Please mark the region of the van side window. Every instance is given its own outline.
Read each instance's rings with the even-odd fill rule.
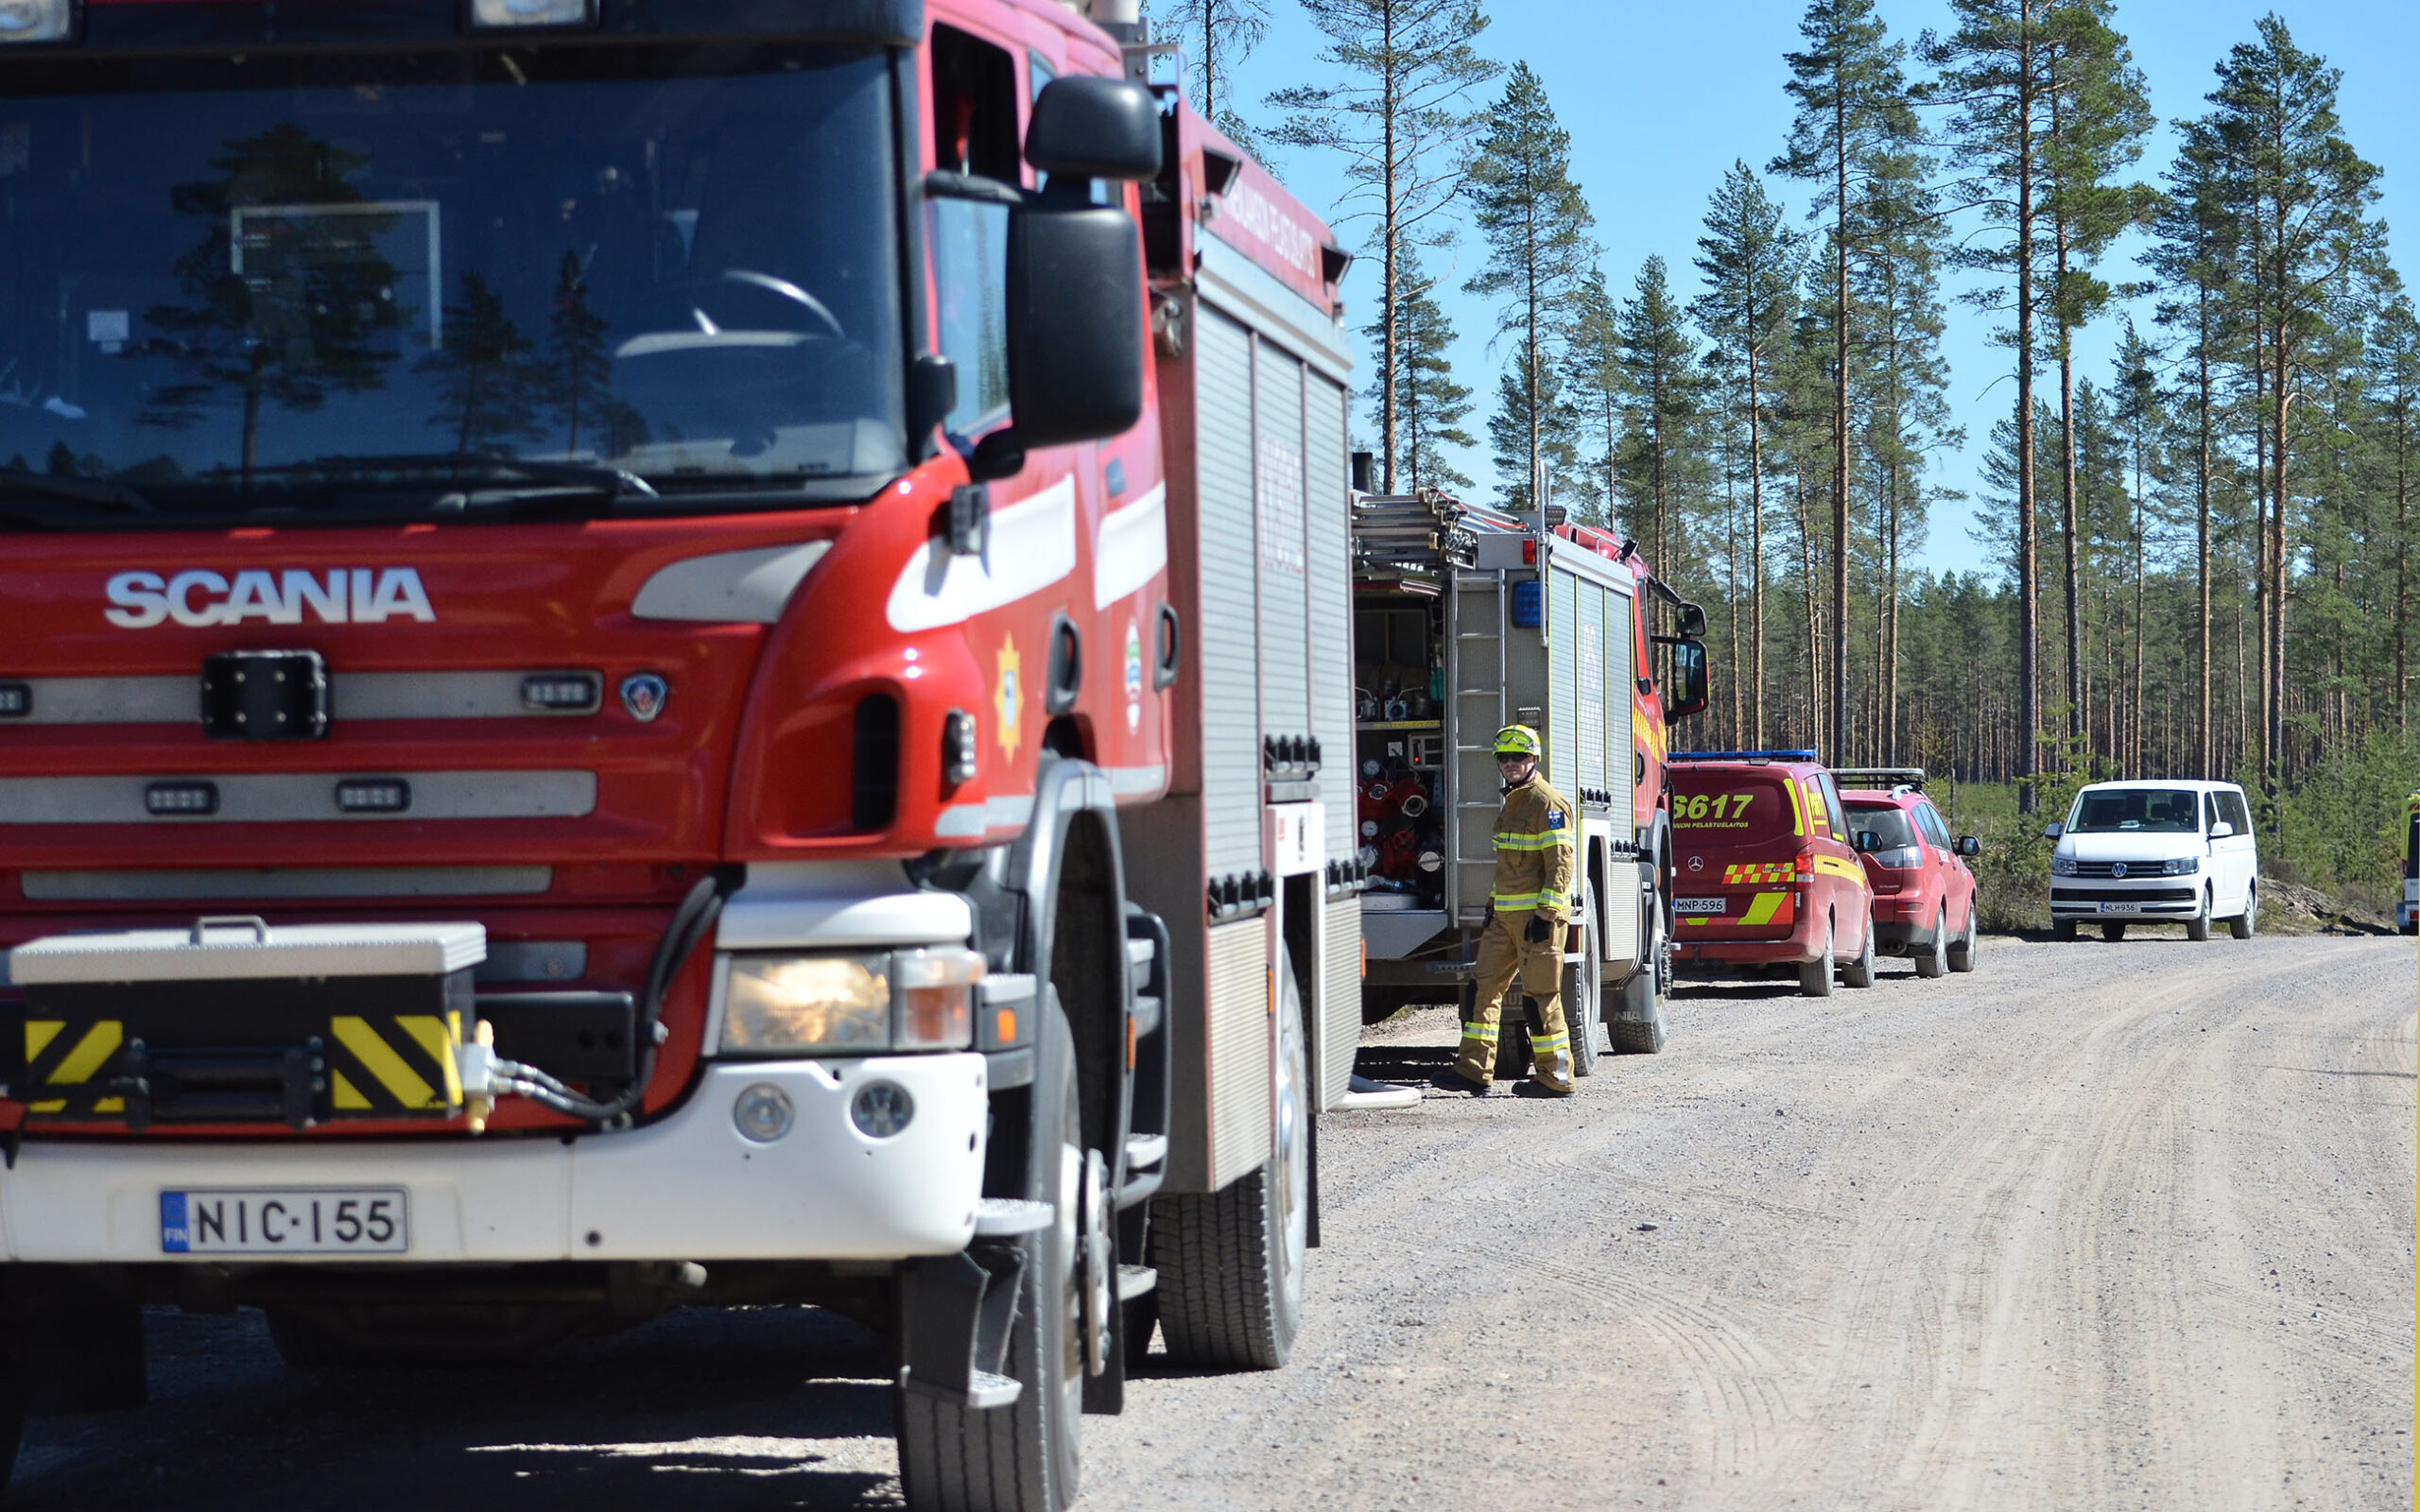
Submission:
[[[1827,816],[1833,838],[1844,844],[1850,842],[1850,833],[1834,780],[1828,772],[1819,775],[1820,791]]]
[[[2232,790],[2221,790],[2216,796],[2221,817],[2233,826],[2238,836],[2251,836],[2254,831],[2246,801],[2239,792]]]

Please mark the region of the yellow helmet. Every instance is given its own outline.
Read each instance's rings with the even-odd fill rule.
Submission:
[[[1498,731],[1495,739],[1495,752],[1499,758],[1507,756],[1524,756],[1535,758],[1541,755],[1542,747],[1537,732],[1530,726],[1516,724],[1505,727]]]

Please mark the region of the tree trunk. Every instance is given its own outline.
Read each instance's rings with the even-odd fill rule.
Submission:
[[[2215,760],[2212,699],[2211,547],[2211,376],[2209,355],[2209,289],[2204,281],[2197,292],[2199,340],[2197,348],[2198,416],[2196,471],[2196,556],[2198,683],[2197,751],[2193,775],[2214,781],[2223,776]]]
[[[2035,145],[2031,135],[2035,111],[2034,47],[2031,27],[2034,0],[2024,0],[2020,7],[2016,126],[2017,182],[2016,230],[2017,298],[2015,309],[2017,469],[2017,546],[2019,587],[2019,738],[2015,754],[2021,814],[2038,813],[2041,799],[2037,789],[2040,705],[2038,654],[2039,614],[2034,508],[2035,438],[2033,429],[2033,243]]]
[[[1848,200],[1846,160],[1845,89],[1836,71],[1834,86],[1836,179],[1835,336],[1835,382],[1833,412],[1832,553],[1831,610],[1832,614],[1831,719],[1838,760],[1845,754],[1848,701],[1848,528],[1850,467],[1848,438],[1849,387]]]

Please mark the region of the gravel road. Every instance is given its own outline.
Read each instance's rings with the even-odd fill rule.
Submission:
[[[1409,1112],[1337,1115],[1320,1131],[1324,1230],[1295,1363],[1276,1376],[1145,1375],[1121,1419],[1086,1419],[1086,1508],[2408,1508],[2413,1488],[2415,963],[2410,941],[2310,937],[2201,944],[2154,936],[2118,944],[1986,941],[1978,974],[1924,983],[1892,961],[1876,988],[1810,1003],[1780,984],[1683,984],[1664,1056],[1606,1060],[1571,1101],[1433,1099]],[[869,1335],[812,1311],[678,1315],[525,1370],[491,1375],[284,1371],[255,1318],[152,1317],[154,1406],[143,1414],[37,1419],[10,1491],[21,1508],[581,1508],[870,1507],[897,1502],[881,1355]],[[1370,1036],[1362,1069],[1409,1078],[1443,1067],[1455,1026],[1447,1010],[1417,1012]]]

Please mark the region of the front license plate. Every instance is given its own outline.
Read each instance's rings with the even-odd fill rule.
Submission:
[[[163,1191],[160,1195],[161,1250],[168,1254],[242,1254],[264,1255],[311,1253],[402,1254],[408,1249],[407,1201],[404,1189],[230,1189]]]
[[[2135,906],[2131,903],[2103,902],[2098,905],[2098,911],[2104,914],[2120,913],[2129,913],[2135,911]]]
[[[1675,899],[1674,909],[1677,914],[1696,915],[1727,914],[1727,899],[1720,897],[1707,898],[1686,898]]]

